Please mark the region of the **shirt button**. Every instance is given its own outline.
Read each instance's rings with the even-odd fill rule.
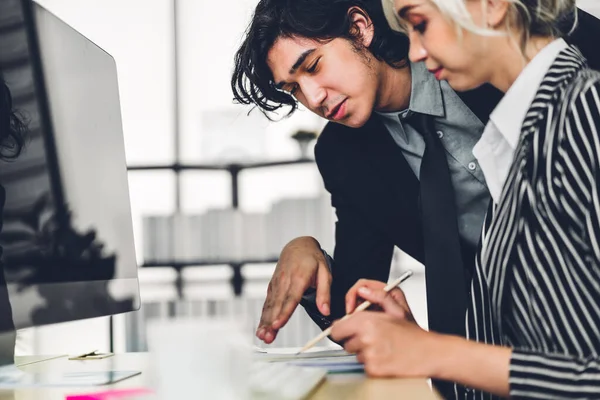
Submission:
[[[477,168],[477,164],[474,162],[470,162],[468,165],[469,170],[473,171]]]
[[[444,134],[442,131],[437,131],[436,133],[437,135],[440,139],[443,138]]]

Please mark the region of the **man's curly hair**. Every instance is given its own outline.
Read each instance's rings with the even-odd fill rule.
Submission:
[[[374,36],[367,50],[377,59],[385,62],[395,68],[402,68],[408,65],[409,40],[405,34],[392,30],[386,20],[380,0],[259,0],[252,19],[244,35],[244,39],[235,56],[231,83],[234,99],[237,103],[256,106],[265,113],[272,112],[286,106],[290,106],[289,115],[297,109],[297,101],[293,96],[276,88],[271,71],[267,63],[268,53],[278,38],[289,38],[300,37],[325,42],[338,38],[343,38],[357,44],[360,39],[349,12],[352,8],[358,8],[371,19],[374,30]]]

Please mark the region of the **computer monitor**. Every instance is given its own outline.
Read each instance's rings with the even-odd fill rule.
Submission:
[[[6,321],[9,312],[3,312],[2,297],[0,292],[0,329],[21,328],[115,314],[137,310],[140,303],[122,126],[116,64],[110,55],[40,5],[29,0],[1,0],[0,5],[0,69],[13,98],[13,106],[28,126],[24,150],[14,161],[0,161],[0,183],[6,191],[6,201],[2,214],[4,224],[0,236],[12,321]]]

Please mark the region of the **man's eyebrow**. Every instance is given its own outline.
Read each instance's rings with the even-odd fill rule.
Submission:
[[[304,62],[309,55],[313,53],[313,52],[317,50],[313,48],[314,49],[309,49],[305,51],[298,57],[296,61],[290,69],[289,72],[290,75],[293,75],[297,70]],[[274,86],[278,89],[281,89],[285,84],[287,82],[281,81]]]
[[[303,63],[308,56],[313,53],[316,49],[313,48],[305,51],[300,55],[294,64],[289,71],[289,74],[294,74],[297,70]]]
[[[398,16],[402,19],[404,19],[405,18],[407,13],[412,9],[416,7],[416,5],[409,5],[402,7],[398,12]]]

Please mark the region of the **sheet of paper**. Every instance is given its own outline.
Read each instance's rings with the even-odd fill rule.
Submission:
[[[280,348],[264,349],[267,353],[254,353],[254,360],[268,362],[284,362],[288,364],[306,367],[315,367],[327,369],[329,373],[337,373],[360,372],[364,371],[363,365],[356,360],[356,356],[348,353],[340,348],[330,348],[316,347],[298,355],[296,354],[301,348]]]
[[[20,371],[20,373],[11,375],[7,373],[0,377],[0,389],[27,387],[26,388],[54,387],[76,387],[99,386],[117,382],[142,373],[138,371],[110,371],[92,371],[70,372],[58,372],[52,371],[40,373],[32,373]]]
[[[364,372],[364,368],[362,364],[358,362],[355,355],[328,357],[299,360],[295,360],[287,361],[286,364],[288,364],[305,367],[315,367],[325,369],[330,373]]]
[[[256,353],[267,353],[267,350],[256,345],[253,345],[253,352]]]
[[[254,356],[257,360],[264,361],[283,361],[305,359],[309,359],[329,357],[342,357],[350,355],[341,348],[321,347],[314,347],[300,354],[296,353],[302,348],[298,347],[294,347],[292,348],[262,348],[262,353],[255,349]]]

